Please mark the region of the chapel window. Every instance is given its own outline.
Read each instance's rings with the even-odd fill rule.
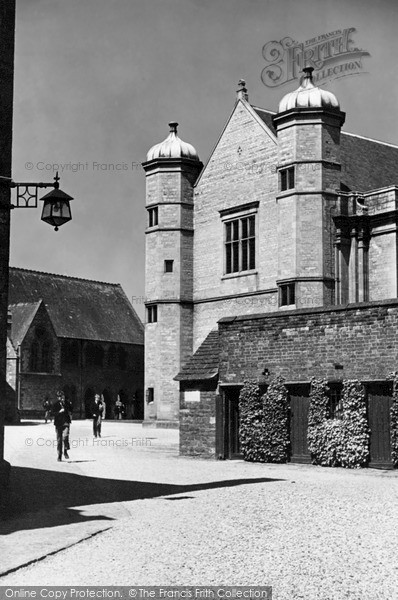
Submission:
[[[255,214],[250,216],[242,217],[225,222],[225,270],[226,274],[235,273],[255,269]]]

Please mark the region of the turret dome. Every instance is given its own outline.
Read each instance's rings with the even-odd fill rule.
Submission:
[[[178,122],[169,122],[170,132],[168,136],[164,141],[153,146],[147,154],[147,160],[149,161],[161,158],[173,158],[177,159],[184,158],[199,161],[199,157],[195,149],[192,145],[181,140],[177,134],[177,130]]]
[[[334,94],[315,86],[313,82],[312,73],[314,69],[311,67],[307,67],[302,70],[305,74],[302,80],[300,87],[296,90],[285,95],[279,104],[278,113],[297,108],[322,108],[339,110],[340,106],[339,102]]]

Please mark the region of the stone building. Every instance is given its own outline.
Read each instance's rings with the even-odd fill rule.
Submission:
[[[309,383],[312,376],[327,377],[331,385],[331,403],[337,406],[343,378],[359,378],[366,386],[371,437],[371,464],[390,464],[388,428],[391,390],[386,378],[398,365],[396,333],[398,313],[397,270],[398,147],[342,131],[345,116],[335,95],[313,85],[312,68],[306,68],[300,87],[282,98],[277,113],[250,104],[244,81],[240,81],[235,105],[204,168],[193,147],[179,140],[174,122],[168,139],[150,149],[144,167],[147,176],[146,285],[147,307],[146,340],[146,419],[155,422],[180,420],[181,453],[228,458],[239,453],[237,398],[244,379],[251,376],[264,388],[274,375],[284,374],[291,397],[291,460],[309,460],[306,439]]]
[[[52,402],[56,399],[56,391],[61,388],[72,402],[74,418],[91,417],[90,407],[96,393],[102,394],[105,401],[107,418],[114,417],[113,408],[119,394],[127,409],[127,418],[143,419],[144,353],[144,328],[128,299],[119,285],[15,268],[10,268],[9,291],[9,324],[7,354],[7,374],[8,390],[14,392],[13,399],[21,416],[28,417],[43,416],[42,404],[47,395]],[[12,405],[8,402],[9,420],[15,417]]]

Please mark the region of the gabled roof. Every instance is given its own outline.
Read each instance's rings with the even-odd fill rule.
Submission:
[[[219,368],[219,355],[220,351],[218,330],[214,330],[210,332],[201,345],[185,365],[182,370],[174,379],[177,381],[194,381],[210,380],[217,377]]]
[[[342,132],[341,137],[341,161],[342,167],[341,178],[342,182],[348,186],[350,190],[363,192],[398,184],[398,147],[390,144],[353,134]]]
[[[238,106],[241,105],[252,115],[253,119],[257,121],[263,129],[266,134],[276,143],[276,131],[272,122],[272,116],[274,113],[252,106],[250,103],[243,99],[238,99],[235,104],[216,142],[205,163],[203,168],[199,174],[194,186],[197,186],[206,170],[207,166],[218,146],[220,141],[232,118]]]
[[[272,116],[276,114],[275,112],[264,109],[258,107],[252,106],[253,109],[274,135],[276,136],[276,129],[273,123]]]
[[[37,312],[42,302],[41,300],[37,302],[12,304],[8,305],[8,310],[12,317],[11,326],[11,340],[14,348],[21,344]]]
[[[43,301],[58,337],[72,338],[123,343],[144,344],[144,329],[143,325],[119,284],[113,284],[17,268],[10,268],[9,293],[9,305],[21,304],[30,305]]]

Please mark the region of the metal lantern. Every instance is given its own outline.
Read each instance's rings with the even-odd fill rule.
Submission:
[[[61,190],[56,188],[41,198],[40,200],[44,202],[42,211],[41,220],[51,225],[52,225],[57,232],[59,227],[72,219],[70,206],[70,202],[73,198]]]

